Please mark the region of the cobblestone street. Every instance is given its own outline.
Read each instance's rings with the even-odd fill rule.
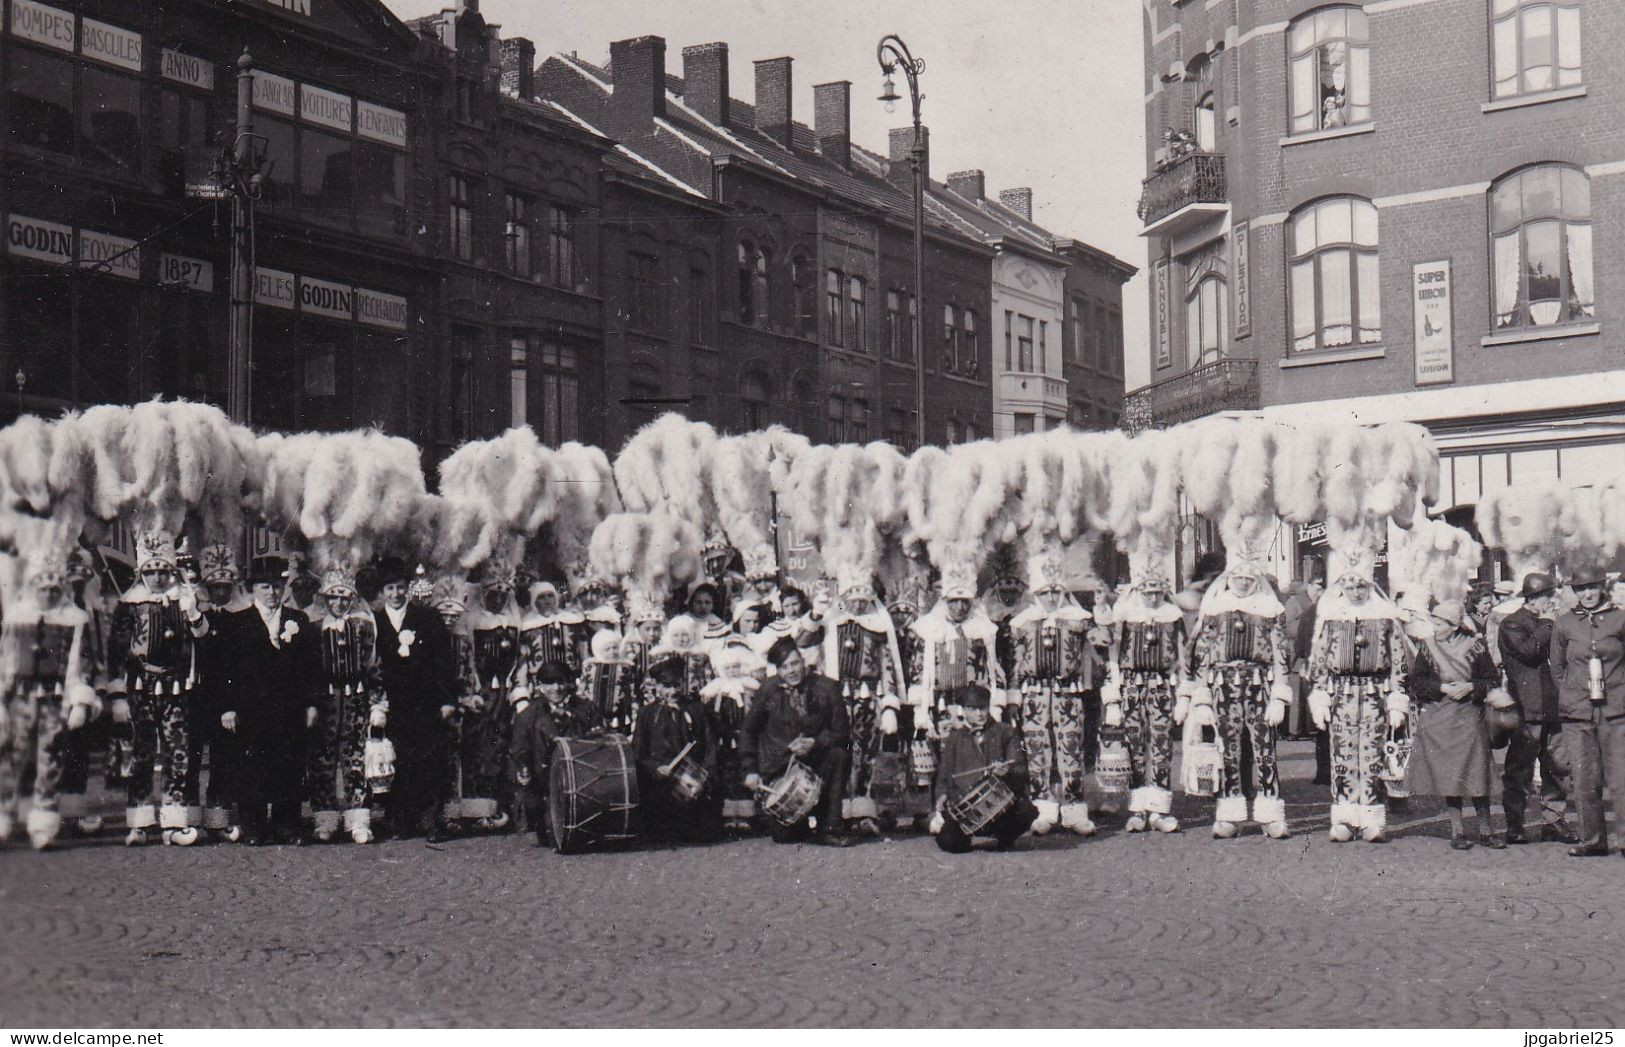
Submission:
[[[1080,1025],[1151,1026],[1278,1025],[1615,1026],[1625,1020],[1621,906],[1625,861],[1568,859],[1558,844],[1452,853],[1436,807],[1420,805],[1396,816],[1397,839],[1384,846],[1327,843],[1323,791],[1308,784],[1313,765],[1301,743],[1287,762],[1294,838],[1213,841],[1197,804],[1181,796],[1186,833],[1129,837],[1109,818],[1097,840],[1047,836],[1006,854],[941,855],[927,837],[879,839],[842,851],[748,839],[711,847],[558,857],[528,837],[298,848],[121,848],[114,832],[40,856],[13,842],[0,856],[0,1026],[561,1025]]]

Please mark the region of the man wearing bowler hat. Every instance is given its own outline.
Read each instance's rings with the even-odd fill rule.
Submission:
[[[1570,787],[1570,769],[1563,750],[1557,686],[1550,668],[1550,651],[1557,608],[1557,581],[1552,575],[1536,571],[1525,576],[1519,595],[1522,604],[1498,621],[1497,642],[1510,696],[1517,702],[1523,723],[1509,735],[1502,780],[1508,844],[1526,843],[1530,838],[1525,828],[1525,813],[1537,763],[1541,774],[1540,802],[1543,820],[1537,839],[1577,843],[1579,838],[1563,820]]]
[[[1603,801],[1605,787],[1613,796],[1617,834],[1625,835],[1625,804],[1618,798],[1625,793],[1625,611],[1614,606],[1605,585],[1604,573],[1600,569],[1579,572],[1571,583],[1577,604],[1556,618],[1549,662],[1558,690],[1558,709],[1573,771],[1573,789],[1580,820],[1580,842],[1567,853],[1576,857],[1607,855],[1609,848]]]

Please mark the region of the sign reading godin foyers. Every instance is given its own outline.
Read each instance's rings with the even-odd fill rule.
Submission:
[[[1453,381],[1453,360],[1451,298],[1451,266],[1448,260],[1413,265],[1414,339],[1415,383],[1419,385],[1448,383]]]
[[[256,270],[255,301],[261,305],[297,311],[305,314],[361,323],[366,325],[394,330],[406,330],[408,325],[407,301],[404,297],[260,266]]]

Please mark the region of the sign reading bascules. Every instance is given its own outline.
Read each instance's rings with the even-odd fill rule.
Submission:
[[[215,83],[215,69],[212,62],[172,49],[165,48],[161,53],[161,75],[167,79],[205,90],[213,90]]]
[[[129,279],[139,279],[141,275],[140,252],[134,240],[82,229],[79,233],[80,263],[85,268]]]
[[[404,113],[363,101],[358,101],[356,105],[356,131],[362,137],[402,148],[406,148],[407,128],[407,119]]]
[[[356,317],[359,322],[370,325],[395,330],[405,330],[407,326],[407,300],[403,297],[373,291],[357,287],[355,291]]]
[[[66,225],[12,214],[7,217],[6,230],[6,248],[8,254],[59,264],[72,264],[74,257],[74,240],[73,227]]]
[[[294,81],[288,78],[269,73],[262,70],[253,70],[253,102],[257,108],[293,117],[296,107],[296,91]]]
[[[353,288],[347,285],[306,277],[299,277],[299,303],[301,312],[347,320],[353,318]]]
[[[259,266],[255,272],[255,303],[286,309],[294,309],[296,301],[296,279],[291,273]]]
[[[212,262],[163,252],[160,257],[160,282],[167,285],[180,286],[204,292],[212,292],[214,288]]]
[[[81,43],[81,54],[120,67],[137,72],[142,71],[142,39],[139,34],[86,17],[82,20]]]
[[[353,102],[348,96],[314,87],[308,84],[302,84],[300,90],[302,116],[306,121],[348,132],[352,126]]]
[[[77,41],[75,14],[31,0],[12,0],[10,32],[17,37],[69,52],[74,51]]]

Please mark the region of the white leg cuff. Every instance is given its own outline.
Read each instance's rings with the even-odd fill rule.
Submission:
[[[850,819],[878,818],[880,813],[878,807],[872,797],[854,797],[843,800],[843,818]]]
[[[1061,826],[1068,830],[1081,835],[1088,835],[1093,833],[1096,828],[1090,817],[1087,803],[1081,802],[1065,804],[1059,806],[1059,821]]]
[[[362,807],[343,811],[343,825],[345,830],[352,832],[358,829],[366,830],[370,828],[370,809]]]
[[[498,806],[496,800],[487,798],[473,799],[464,798],[461,805],[461,817],[472,819],[496,817],[498,811]]]
[[[1215,812],[1215,820],[1220,822],[1241,823],[1246,821],[1248,813],[1246,797],[1241,795],[1222,796],[1217,800]]]
[[[59,812],[45,810],[35,807],[29,811],[26,821],[26,829],[32,844],[37,849],[44,848],[56,839],[60,832],[62,817]]]
[[[127,808],[125,817],[126,827],[132,829],[144,829],[154,827],[157,823],[157,811],[151,803]]]
[[[448,800],[442,805],[441,812],[441,821],[450,822],[466,816],[462,814],[462,801],[454,800]]]
[[[1270,796],[1260,795],[1255,797],[1252,806],[1253,820],[1261,824],[1267,825],[1274,822],[1286,820],[1286,809],[1284,798],[1277,796]]]
[[[1361,821],[1357,823],[1363,828],[1385,830],[1387,821],[1385,805],[1381,804],[1374,805],[1363,805],[1359,807]]]
[[[1130,811],[1154,814],[1171,814],[1172,798],[1172,791],[1156,786],[1141,786],[1131,790],[1129,806]]]
[[[334,834],[340,827],[340,812],[331,810],[322,810],[314,813],[313,817],[315,830],[319,833]]]
[[[196,823],[189,817],[191,809],[182,805],[165,804],[160,807],[158,813],[158,819],[160,827],[166,829],[183,829]]]
[[[1341,824],[1354,828],[1361,826],[1363,806],[1357,804],[1345,803],[1332,803],[1330,813],[1330,819],[1333,825]]]

